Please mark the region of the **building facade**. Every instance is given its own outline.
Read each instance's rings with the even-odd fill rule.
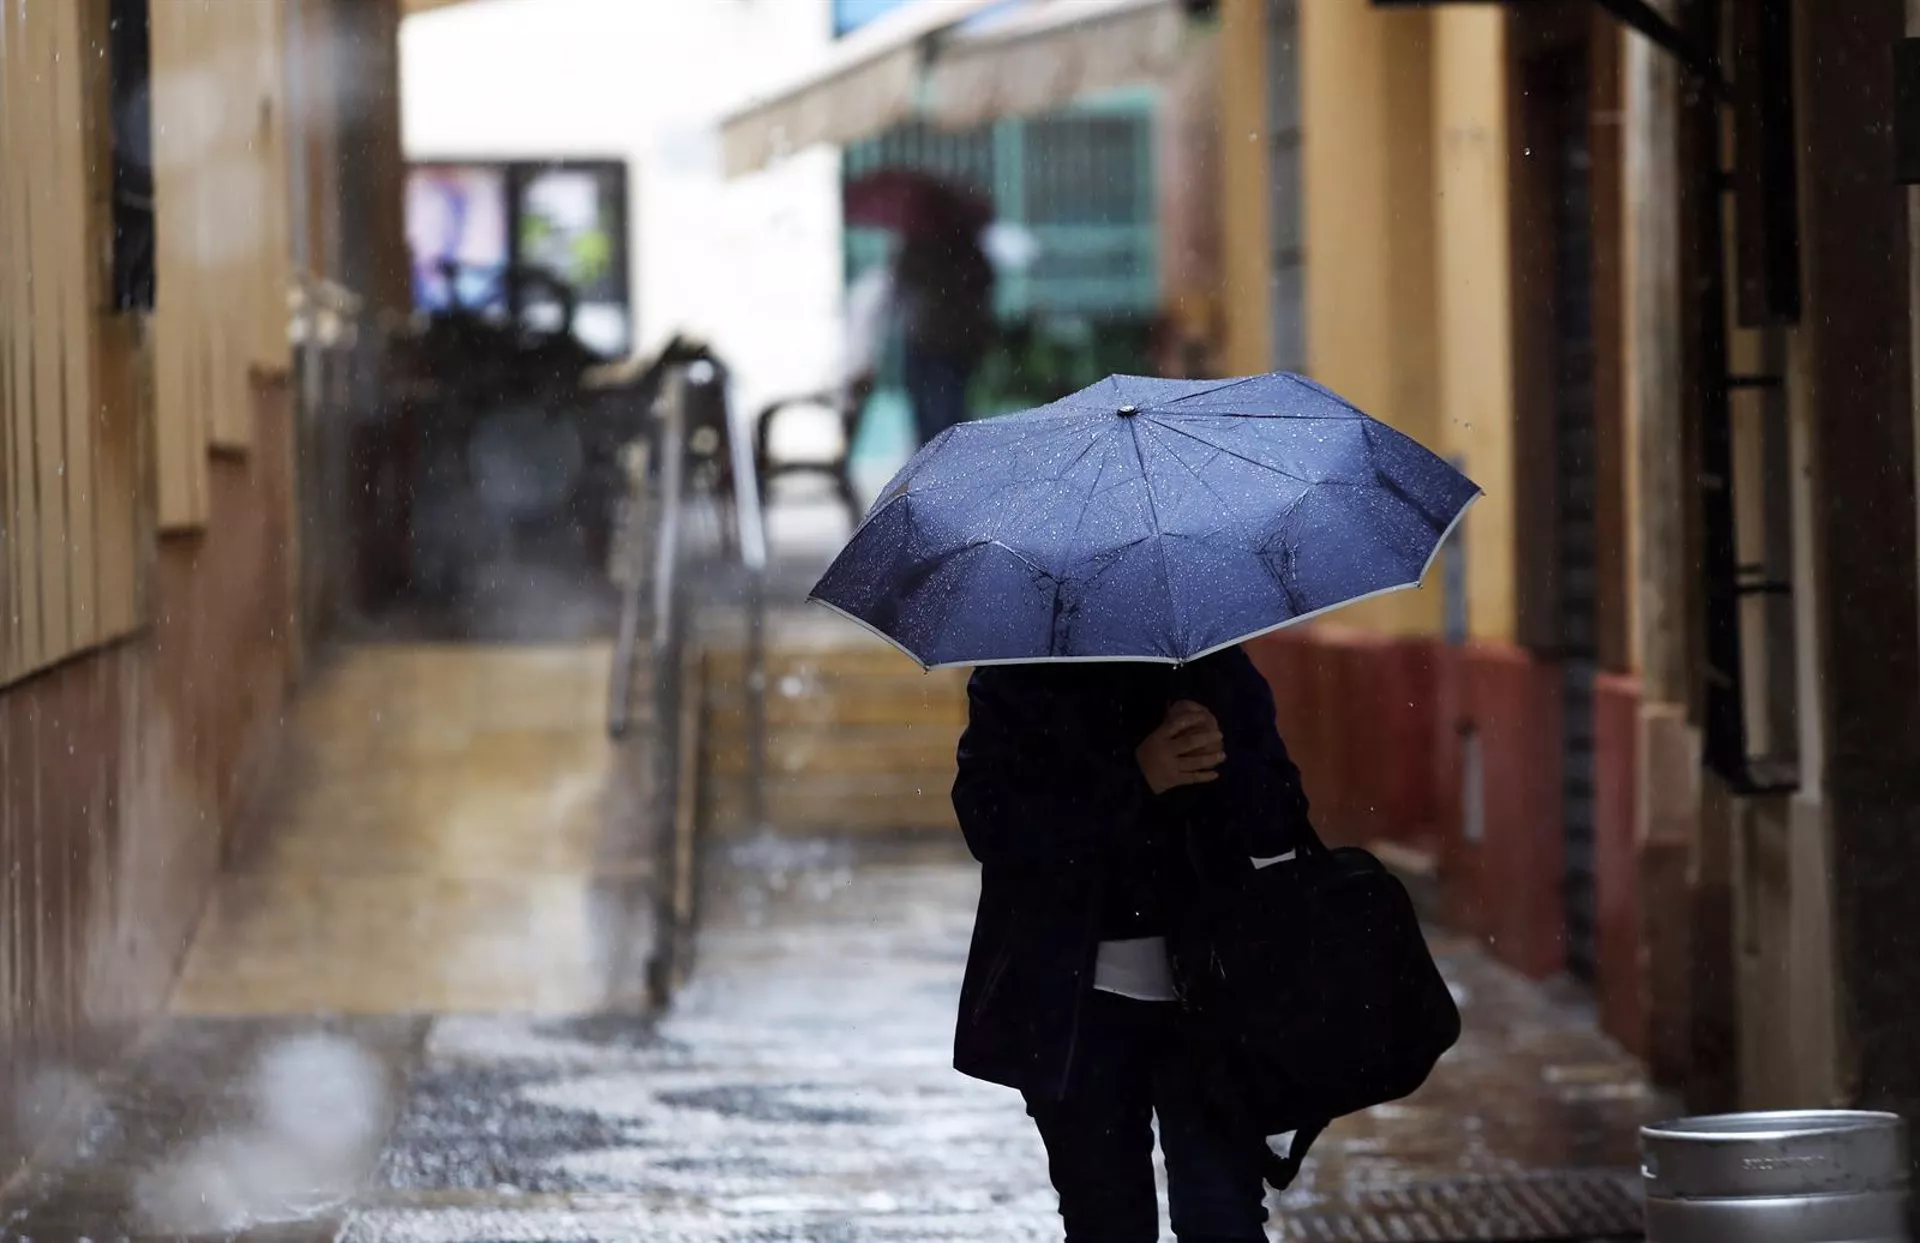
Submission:
[[[1225,268],[1223,355],[1236,373],[1279,364],[1288,306],[1299,305],[1305,369],[1455,460],[1488,491],[1429,588],[1262,647],[1322,817],[1341,836],[1406,843],[1432,861],[1450,917],[1519,969],[1590,980],[1605,1028],[1703,1105],[1914,1104],[1914,985],[1894,923],[1913,867],[1920,764],[1909,193],[1896,176],[1894,61],[1909,19],[1895,0],[1850,7],[1703,0],[1660,6],[1681,56],[1588,5],[1374,4],[1222,0],[1221,132],[1267,140],[1223,143],[1222,226],[1227,254],[1288,256]]]
[[[279,0],[241,5],[80,0],[5,7],[0,37],[0,613],[0,1100],[0,1182],[60,1126],[77,1089],[164,1004],[213,875],[276,760],[281,712],[330,601],[297,588],[302,559],[330,563],[305,537],[306,522],[339,505],[296,472],[296,448],[342,440],[316,421],[349,400],[333,379],[351,370],[311,332],[322,283],[385,309],[405,260],[379,239],[398,240],[398,144],[391,53],[398,5]]]

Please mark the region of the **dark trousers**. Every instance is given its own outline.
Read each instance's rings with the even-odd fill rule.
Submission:
[[[1069,1243],[1157,1243],[1159,1218],[1153,1160],[1155,1118],[1167,1167],[1170,1213],[1175,1235],[1184,1243],[1264,1240],[1267,1215],[1258,1152],[1221,1134],[1203,1107],[1194,1071],[1179,1049],[1175,1007],[1169,1003],[1141,1002],[1095,991],[1081,1019],[1071,1089],[1062,1101],[1028,1098],[1028,1110],[1043,1137]]]
[[[925,350],[909,342],[903,349],[902,362],[903,380],[911,407],[919,442],[923,445],[948,428],[965,420],[967,416],[967,390],[972,368],[967,360],[953,355]]]

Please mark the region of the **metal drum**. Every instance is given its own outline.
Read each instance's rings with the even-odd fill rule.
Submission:
[[[1897,1115],[1871,1112],[1807,1111],[1733,1114],[1682,1119],[1641,1129],[1648,1243],[1906,1243],[1909,1168],[1904,1124]]]

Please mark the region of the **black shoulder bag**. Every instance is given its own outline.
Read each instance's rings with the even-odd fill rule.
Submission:
[[[1179,939],[1174,954],[1190,1039],[1213,1110],[1232,1131],[1258,1141],[1266,1155],[1265,1180],[1277,1190],[1292,1183],[1310,1146],[1334,1119],[1403,1097],[1418,1089],[1462,1031],[1458,1008],[1432,957],[1406,888],[1371,853],[1353,847],[1327,848],[1309,827],[1295,856],[1259,869],[1243,866],[1204,878],[1192,928]],[[1267,1138],[1292,1132],[1293,1140],[1284,1158],[1268,1149]]]

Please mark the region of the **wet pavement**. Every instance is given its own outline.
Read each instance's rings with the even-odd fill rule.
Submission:
[[[951,1027],[978,876],[950,828],[899,834],[945,774],[912,776],[913,794],[825,835],[787,786],[768,786],[779,834],[719,825],[710,840],[693,980],[661,1017],[643,1009],[656,838],[641,741],[614,746],[602,734],[609,653],[603,644],[406,644],[360,646],[316,682],[300,705],[283,790],[232,862],[188,959],[172,1011],[80,1102],[69,1137],[0,1197],[0,1239],[53,1243],[176,1238],[361,1243],[1046,1241],[1060,1236],[1040,1149],[1017,1096],[949,1070]],[[1274,1203],[1276,1238],[1422,1240],[1586,1237],[1632,1229],[1636,1125],[1659,1110],[1633,1062],[1600,1036],[1577,998],[1519,980],[1460,941],[1435,942],[1466,1017],[1466,1035],[1418,1096],[1339,1123],[1321,1140],[1297,1185]],[[773,713],[780,756],[843,717],[863,722],[883,700],[916,730],[953,732],[929,680],[906,691],[837,666],[820,675],[782,677],[780,695],[826,696]],[[775,627],[809,669],[832,655],[821,634]],[[728,736],[720,713],[710,803],[724,812]],[[850,756],[845,779],[872,781],[868,756]],[[893,750],[930,765],[903,736]]]
[[[105,1085],[73,1160],[42,1172],[11,1201],[4,1237],[44,1240],[199,1237],[413,1243],[495,1240],[875,1241],[1056,1239],[1058,1229],[1039,1149],[1016,1096],[948,1070],[949,1030],[977,880],[950,839],[825,841],[761,836],[729,845],[710,873],[711,899],[694,981],[660,1022],[636,1013],[387,1015],[335,1019],[175,1016]],[[1636,1124],[1654,1108],[1631,1061],[1593,1033],[1589,1016],[1444,938],[1441,961],[1465,1008],[1467,1035],[1416,1098],[1340,1123],[1322,1139],[1299,1184],[1276,1203],[1276,1237],[1430,1238],[1387,1219],[1481,1187],[1508,1197],[1556,1181],[1603,1200],[1630,1179]],[[1351,1234],[1353,1209],[1385,1225]],[[1516,1237],[1490,1222],[1473,1237]]]

